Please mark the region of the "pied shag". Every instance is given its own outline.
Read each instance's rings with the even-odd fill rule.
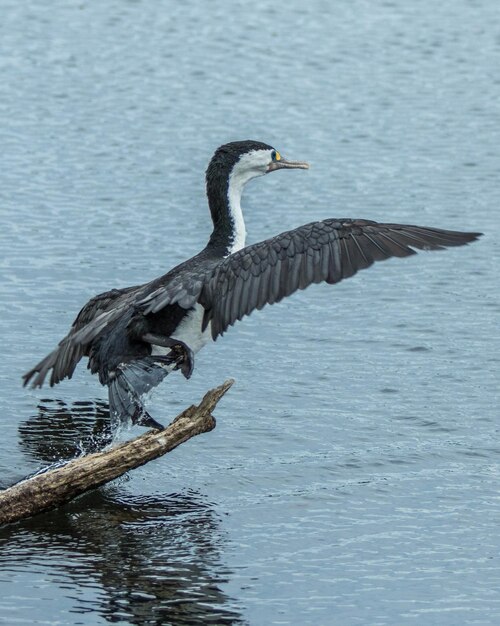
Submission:
[[[378,261],[393,257],[405,257],[415,253],[414,249],[435,250],[466,244],[477,239],[481,233],[458,232],[418,226],[382,223],[361,219],[327,219],[307,224],[245,248],[245,227],[240,201],[244,186],[251,179],[281,169],[308,169],[308,163],[285,160],[275,148],[257,141],[239,141],[226,144],[217,149],[206,170],[206,190],[214,229],[205,249],[160,277],[142,285],[108,291],[92,298],[80,311],[68,333],[54,350],[23,377],[25,386],[31,380],[34,387],[41,387],[50,370],[50,386],[72,376],[78,361],[85,355],[89,358],[88,367],[109,390],[110,411],[113,418],[158,428],[162,427],[144,409],[141,397],[174,369],[180,369],[186,378],[190,377],[194,363],[194,354],[210,341],[214,341],[239,319],[266,304],[272,304],[300,289],[324,281],[333,285]]]

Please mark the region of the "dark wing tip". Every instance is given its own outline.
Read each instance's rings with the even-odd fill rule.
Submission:
[[[27,387],[31,381],[30,387],[34,389],[42,387],[47,372],[38,366],[32,369],[23,375],[22,374],[23,383],[23,387]]]
[[[484,236],[484,233],[478,232],[466,232],[461,234],[464,236],[464,243],[470,243],[476,241],[481,237]]]
[[[26,387],[29,383],[31,379],[35,373],[35,370],[32,370],[22,375],[23,385],[23,387]]]
[[[429,227],[389,224],[387,226],[390,236],[396,235],[404,238],[404,243],[413,248],[424,250],[441,250],[450,247],[454,247],[464,245],[475,241],[483,234],[478,232],[468,232],[449,230]],[[388,234],[381,233],[384,238]]]
[[[442,233],[443,241],[444,245],[449,246],[455,246],[462,245],[476,241],[483,235],[483,233],[477,232],[450,231],[448,230],[441,230],[438,232]]]

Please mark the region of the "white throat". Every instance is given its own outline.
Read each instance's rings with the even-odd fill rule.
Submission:
[[[246,237],[246,229],[241,206],[241,197],[244,185],[250,179],[240,174],[236,167],[229,177],[228,194],[228,198],[229,210],[233,225],[233,237],[228,255],[232,254],[237,251],[245,247]]]
[[[233,224],[233,235],[229,255],[241,249],[245,246],[246,232],[245,225],[241,208],[241,197],[243,189],[246,183],[252,179],[266,174],[268,170],[268,166],[272,159],[272,150],[266,150],[258,149],[243,154],[233,168],[229,177],[228,190],[228,200],[230,216]]]

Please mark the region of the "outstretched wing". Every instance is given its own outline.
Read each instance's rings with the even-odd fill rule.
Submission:
[[[208,278],[219,259],[210,255],[206,250],[164,275],[146,284],[103,293],[90,300],[79,313],[69,332],[56,348],[33,368],[23,376],[25,385],[32,381],[32,387],[41,387],[48,373],[52,370],[50,381],[51,387],[67,377],[71,377],[79,360],[84,356],[89,354],[89,349],[95,340],[113,326],[125,314],[132,309],[144,315],[156,312],[172,304],[177,304],[183,308],[188,309],[195,305],[201,292],[203,278]]]
[[[328,219],[311,223],[281,234],[273,238],[247,247],[231,255],[218,265],[209,280],[205,282],[199,301],[205,307],[204,328],[211,322],[212,335],[214,339],[236,321],[267,304],[272,304],[300,289],[323,281],[332,284],[349,277],[378,261],[393,257],[403,257],[415,254],[414,248],[426,250],[437,250],[474,241],[481,233],[467,233],[408,225],[385,224],[359,219]]]
[[[110,306],[125,295],[133,291],[137,290],[137,286],[130,287],[119,289],[115,289],[99,294],[91,299],[81,310],[74,321],[71,328],[70,333],[75,333],[103,313],[108,310]]]
[[[74,339],[87,327],[97,325],[95,321],[106,317],[106,312],[120,300],[126,300],[128,295],[138,287],[129,287],[122,289],[114,289],[100,294],[91,299],[81,310],[72,325],[68,333],[55,349],[32,369],[23,376],[25,386],[33,379],[32,387],[41,387],[49,371],[52,370],[50,381],[51,387],[66,377],[71,377],[78,362],[86,352],[86,342]]]

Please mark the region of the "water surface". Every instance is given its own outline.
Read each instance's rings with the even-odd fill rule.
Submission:
[[[39,391],[21,389],[20,375],[55,346],[87,298],[103,290],[146,281],[200,250],[210,231],[202,174],[215,147],[228,140],[252,138],[271,143],[287,157],[311,161],[311,171],[280,173],[251,183],[244,198],[250,242],[314,219],[347,216],[486,232],[474,246],[386,262],[335,287],[317,286],[250,317],[200,354],[191,381],[173,374],[153,395],[148,407],[164,423],[211,387],[232,376],[237,382],[217,409],[217,428],[123,478],[59,510],[0,530],[0,620],[7,624],[382,624],[496,624],[500,623],[498,369],[500,156],[500,24],[497,2],[326,2],[178,3],[110,2],[3,2],[0,30],[1,241],[2,445],[0,449],[1,488],[47,464],[80,453],[106,425],[105,392],[82,365],[71,382]]]

